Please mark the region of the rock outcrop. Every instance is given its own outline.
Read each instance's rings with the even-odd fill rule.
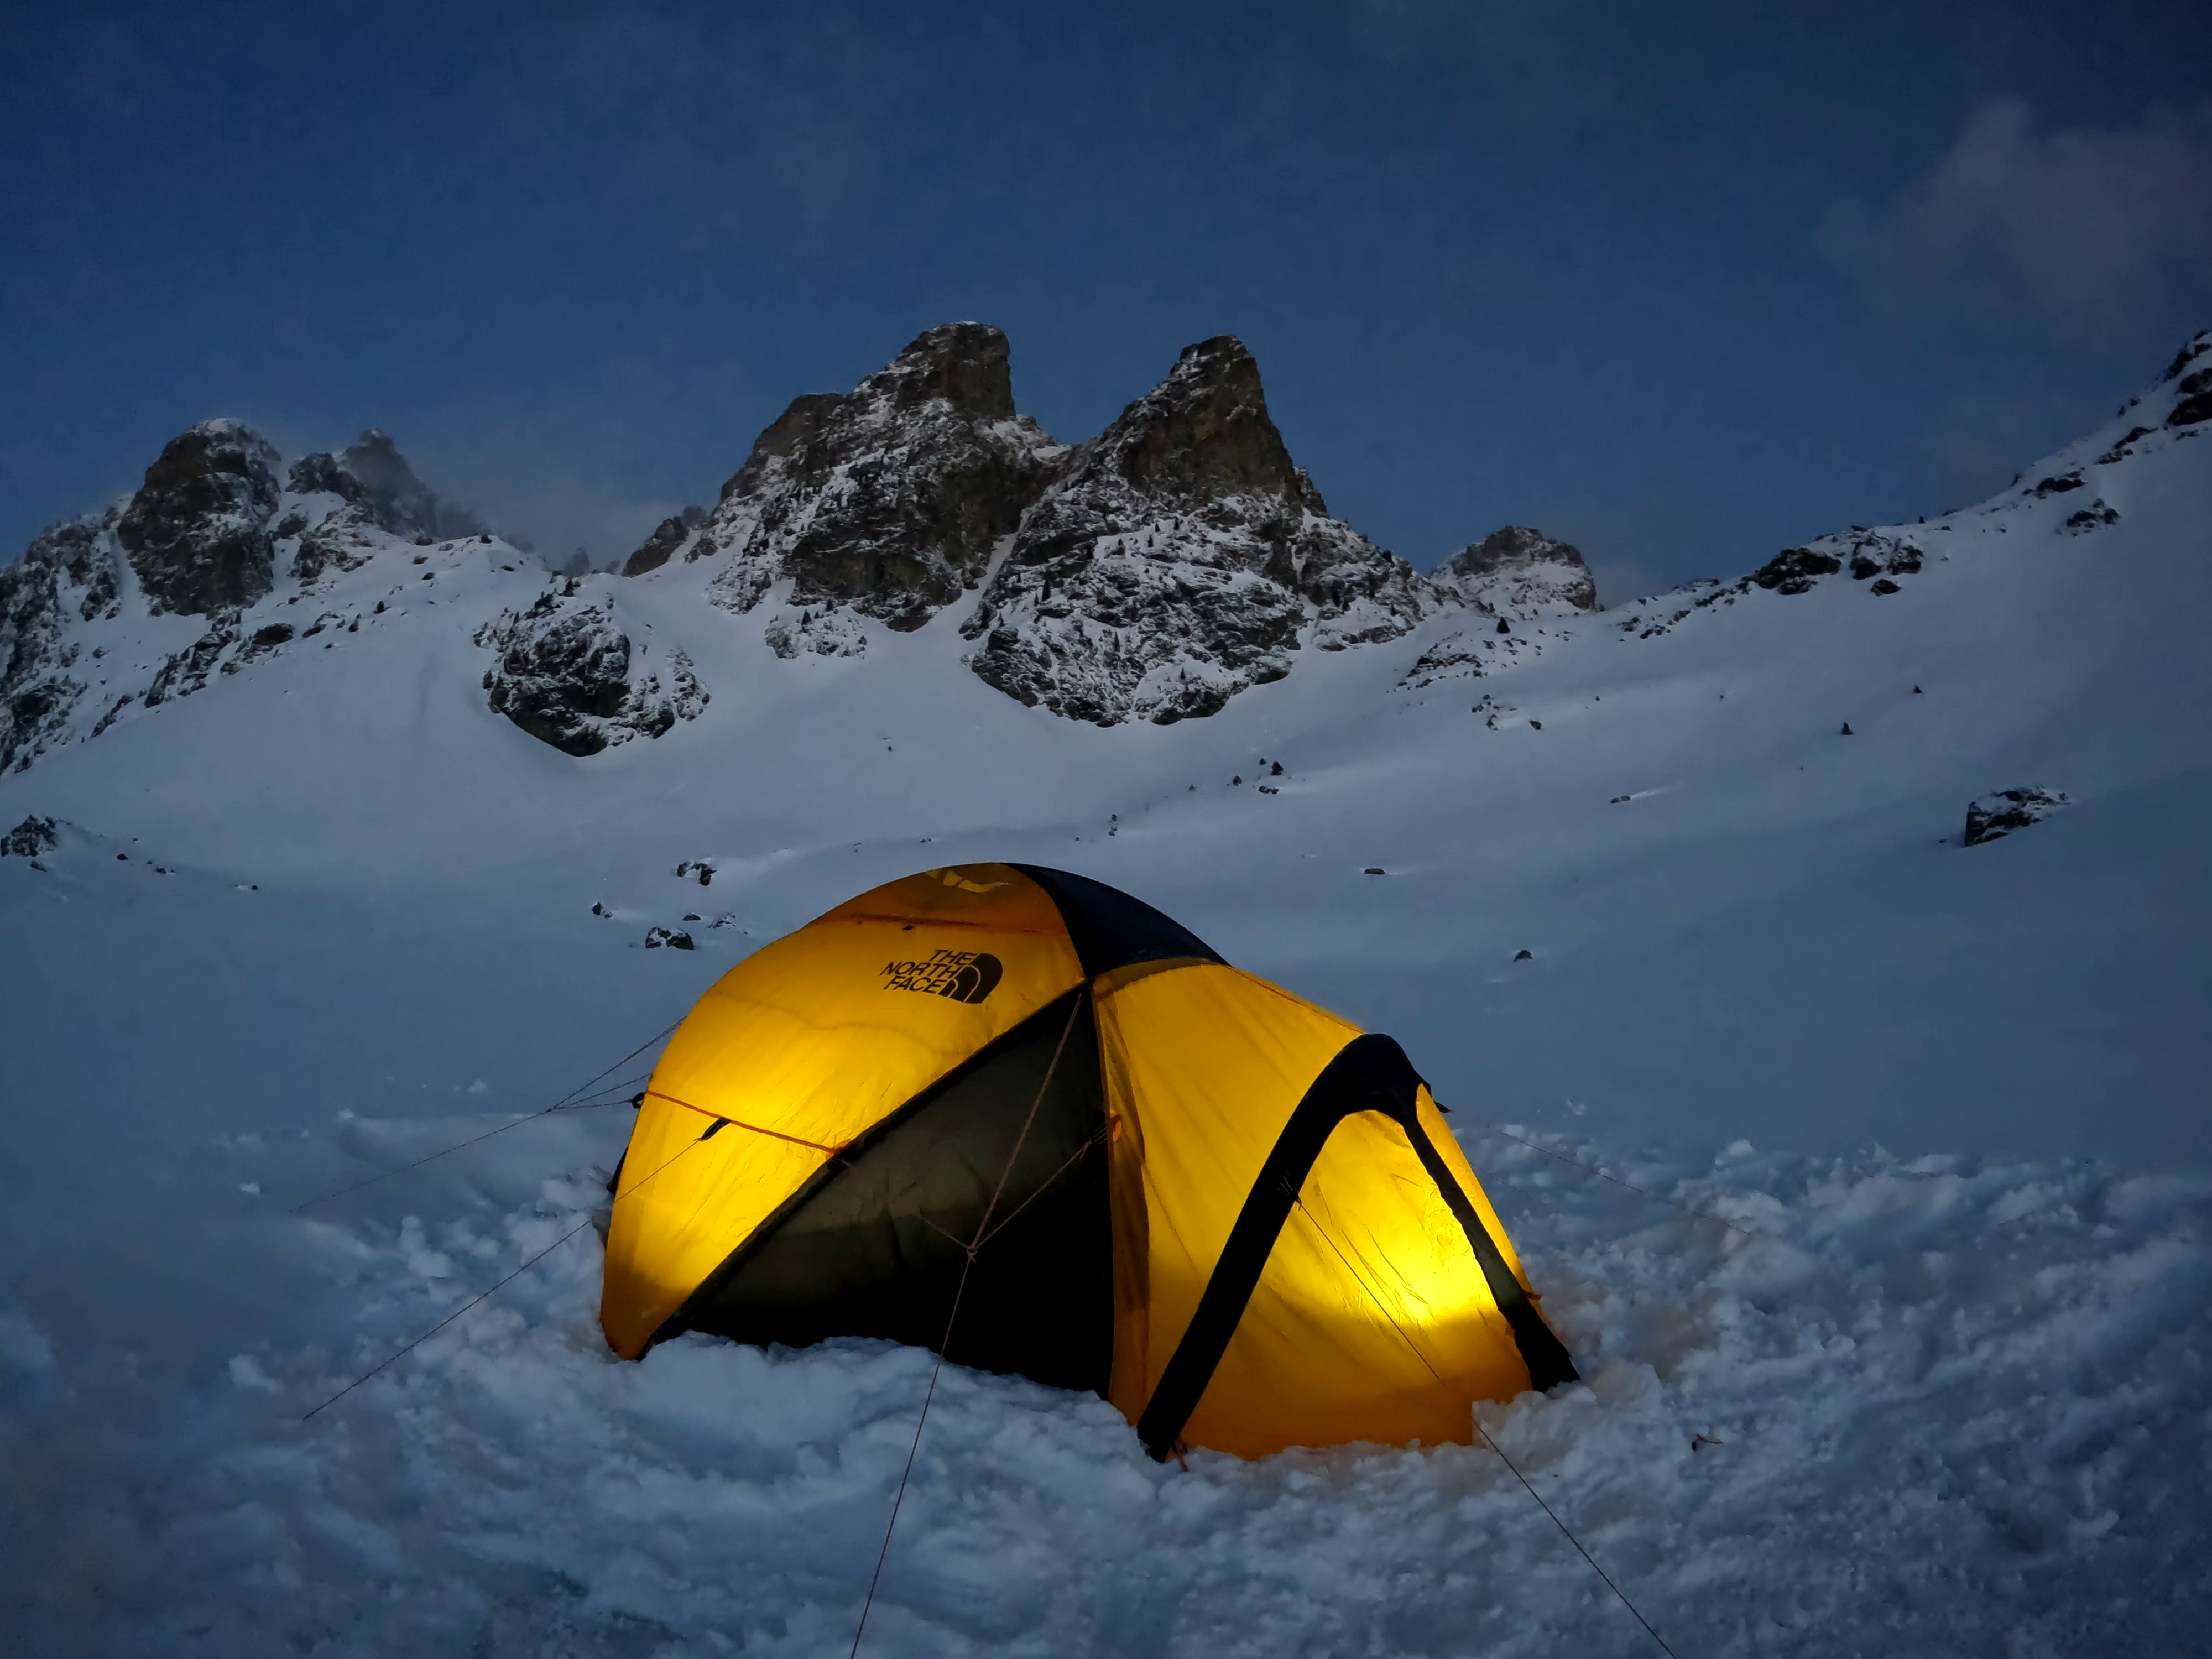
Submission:
[[[1918,544],[1901,536],[1881,532],[1856,530],[1821,538],[1803,547],[1784,550],[1737,586],[1738,592],[1752,585],[1790,597],[1808,592],[1822,578],[1848,570],[1853,580],[1872,582],[1875,593],[1883,596],[1900,591],[1896,578],[1919,574],[1925,556]]]
[[[386,434],[372,428],[341,452],[308,454],[293,465],[288,477],[289,488],[297,495],[334,494],[353,508],[349,521],[421,544],[483,533],[486,527],[473,514],[442,501],[421,480]]]
[[[1162,723],[1215,713],[1237,691],[1283,677],[1304,642],[1327,650],[1401,635],[1438,606],[1438,598],[1409,567],[1330,516],[1318,490],[1291,459],[1267,412],[1257,365],[1240,341],[1223,336],[1186,349],[1165,381],[1070,458],[1064,473],[1023,517],[1006,560],[962,632],[979,644],[969,665],[987,683],[1026,703],[1108,726],[1134,718]]]
[[[2162,383],[2172,383],[2175,400],[2164,422],[2168,428],[2191,427],[2212,419],[2212,331],[2203,331],[2193,337],[2181,349],[2162,379]]]
[[[1832,552],[1809,546],[1784,550],[1748,577],[1749,583],[1790,597],[1808,592],[1820,577],[1838,573],[1844,566],[1841,557]]]
[[[696,533],[706,523],[708,515],[704,508],[688,505],[679,514],[663,520],[641,546],[629,556],[620,568],[620,574],[632,577],[644,574],[667,564],[673,556],[692,542]]]
[[[0,770],[26,765],[47,743],[58,738],[87,686],[75,672],[81,650],[70,634],[76,624],[113,616],[118,607],[118,550],[112,533],[120,509],[42,530],[15,563],[0,568]]]
[[[21,769],[52,747],[99,737],[130,711],[157,709],[320,635],[358,632],[362,622],[383,616],[400,587],[368,591],[380,573],[372,571],[344,593],[337,579],[382,558],[427,582],[454,568],[461,546],[448,542],[435,570],[415,571],[434,556],[416,551],[429,526],[453,533],[477,526],[474,517],[439,502],[381,433],[372,431],[337,455],[310,456],[290,470],[291,489],[278,483],[279,456],[263,436],[235,420],[207,420],[167,443],[134,494],[107,510],[42,531],[17,562],[0,568],[0,769]],[[314,593],[336,607],[311,611],[291,609]],[[496,562],[491,536],[477,532],[483,552]]]
[[[621,627],[611,599],[580,597],[572,582],[543,595],[526,611],[507,611],[477,631],[475,641],[498,653],[498,662],[483,678],[491,708],[532,736],[574,757],[591,756],[635,737],[659,738],[680,720],[694,719],[708,701],[684,653],[671,650],[656,667]]]
[[[1595,582],[1579,550],[1534,528],[1516,526],[1504,527],[1446,559],[1429,574],[1430,583],[1483,612],[1496,614],[1533,612],[1547,607],[1562,605],[1585,611],[1595,610],[1597,600]]]
[[[274,538],[270,527],[281,500],[278,454],[262,435],[238,421],[218,419],[201,422],[168,442],[115,525],[117,538],[155,613],[205,615],[252,604],[272,589]]]
[[[0,839],[0,856],[16,856],[34,860],[43,853],[53,850],[58,845],[58,825],[52,818],[29,815]]]
[[[1973,800],[1967,808],[1962,845],[1971,847],[2002,837],[2028,826],[2069,804],[2066,794],[2034,787],[2024,787],[1995,793]]]
[[[216,617],[208,631],[185,650],[169,655],[144,692],[143,701],[148,708],[204,690],[221,664],[223,653],[238,642],[240,628],[236,612]]]
[[[380,538],[370,517],[356,506],[349,503],[326,514],[319,520],[309,523],[305,514],[299,514],[296,529],[292,517],[279,526],[280,531],[297,534],[290,566],[292,577],[303,586],[310,586],[327,574],[343,574],[361,568],[372,556]]]
[[[684,548],[686,558],[727,556],[709,591],[715,603],[741,614],[775,600],[766,635],[779,654],[856,654],[866,647],[861,618],[907,632],[981,583],[995,550],[1049,481],[1060,447],[1013,408],[1006,338],[995,328],[964,322],[932,329],[848,394],[812,394],[798,399],[765,430],[696,538],[664,525],[624,568],[634,574],[653,569]]]
[[[1441,681],[1480,677],[1535,654],[1537,636],[1526,627],[1516,633],[1511,623],[1573,617],[1596,610],[1595,585],[1579,550],[1528,526],[1506,526],[1444,560],[1427,578],[1441,599],[1457,601],[1482,619],[1429,644],[1399,684],[1405,690],[1423,690]]]

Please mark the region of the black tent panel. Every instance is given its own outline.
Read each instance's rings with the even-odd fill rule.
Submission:
[[[1086,976],[1093,977],[1115,969],[1146,962],[1185,958],[1222,963],[1224,959],[1181,924],[1148,904],[1104,884],[1080,875],[1031,865],[1011,865],[1045,890],[1058,908]]]
[[[946,1358],[976,1369],[1019,1372],[1055,1386],[1104,1392],[1111,1364],[1113,1301],[1104,1118],[1095,1024],[1087,992],[1079,989],[1037,1012],[848,1148],[768,1220],[695,1292],[660,1334],[691,1328],[751,1343],[811,1344],[833,1335],[871,1335],[936,1349],[943,1340],[957,1291],[960,1313]],[[1003,1175],[1006,1181],[963,1291],[960,1288],[964,1256]]]

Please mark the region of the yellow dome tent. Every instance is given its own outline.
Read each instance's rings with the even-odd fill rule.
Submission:
[[[1155,1457],[1188,1445],[1257,1456],[1293,1445],[1471,1442],[1471,1404],[1574,1378],[1567,1352],[1541,1318],[1509,1238],[1424,1085],[1400,1048],[1232,966],[1165,915],[1090,878],[1029,866],[980,864],[926,872],[866,892],[751,956],[713,986],[676,1032],[653,1076],[617,1179],[600,1316],[609,1342],[627,1358],[684,1330],[794,1345],[861,1334],[938,1347],[953,1362],[1100,1393],[1127,1417]]]

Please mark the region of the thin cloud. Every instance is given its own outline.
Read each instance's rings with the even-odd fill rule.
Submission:
[[[2040,130],[2030,105],[2013,99],[1987,102],[1971,113],[1954,144],[1929,173],[1881,204],[1847,200],[1832,208],[1819,231],[1820,249],[1881,308],[1904,312],[2027,305],[2081,335],[2103,335],[2190,290],[2212,249],[2212,103],[2179,112],[2158,110],[2133,128]]]

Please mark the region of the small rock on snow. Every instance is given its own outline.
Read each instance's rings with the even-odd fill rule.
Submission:
[[[35,859],[39,854],[53,849],[58,845],[57,827],[54,819],[28,815],[22,822],[0,839],[0,856],[19,856]]]
[[[1978,799],[1968,805],[1963,845],[1970,847],[1996,839],[2031,824],[2069,803],[2066,794],[2031,786],[1994,793]]]

